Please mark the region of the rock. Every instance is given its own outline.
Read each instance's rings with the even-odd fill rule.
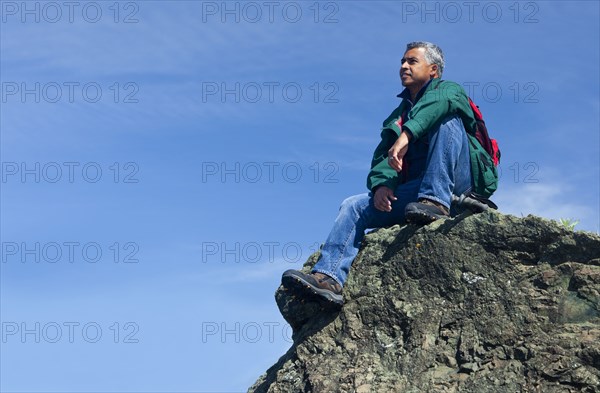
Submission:
[[[294,299],[280,287],[276,293],[277,304],[294,330],[292,347],[250,388],[249,392],[516,392],[600,392],[600,236],[585,232],[574,232],[552,221],[532,216],[520,218],[490,211],[475,215],[466,214],[423,227],[409,225],[377,230],[368,234],[354,263],[344,290],[345,305],[340,309],[327,309],[314,299]],[[318,258],[315,253],[303,268],[308,271]]]

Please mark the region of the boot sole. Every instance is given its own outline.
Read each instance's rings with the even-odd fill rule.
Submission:
[[[405,217],[406,221],[410,223],[422,225],[426,225],[431,223],[439,219],[443,219],[448,217],[442,215],[440,216],[434,216],[423,212],[417,211],[411,211],[405,213]]]
[[[443,214],[438,214],[431,210],[434,210],[427,205],[424,209],[418,206],[422,204],[412,203],[407,205],[405,213],[405,220],[410,223],[425,225],[429,224],[434,221],[441,219],[449,218],[450,217]]]
[[[300,291],[302,293],[306,293],[307,291],[312,294],[317,296],[320,299],[326,300],[329,303],[339,306],[343,306],[343,296],[335,294],[331,291],[315,287],[312,284],[300,277],[292,274],[284,274],[282,277],[282,285],[286,288],[292,290]]]

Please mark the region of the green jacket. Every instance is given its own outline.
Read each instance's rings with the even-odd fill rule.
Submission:
[[[367,188],[372,191],[379,186],[387,186],[394,191],[400,180],[399,173],[389,166],[387,155],[388,151],[404,129],[412,134],[411,142],[426,136],[429,131],[436,128],[448,115],[458,115],[462,120],[469,139],[471,166],[473,177],[473,191],[483,196],[488,197],[496,190],[498,178],[496,169],[491,159],[487,153],[481,146],[474,136],[476,122],[466,94],[463,88],[456,83],[435,78],[427,86],[415,105],[409,111],[401,127],[399,126],[401,114],[412,105],[407,99],[403,99],[400,105],[384,120],[381,135],[381,140],[374,153],[367,181]]]

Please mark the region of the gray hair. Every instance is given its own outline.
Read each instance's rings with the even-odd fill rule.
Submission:
[[[406,51],[410,50],[414,48],[425,48],[425,58],[429,64],[434,64],[438,66],[438,75],[441,79],[443,71],[445,62],[443,53],[440,47],[432,43],[428,42],[416,41],[418,42],[412,42],[407,44]]]

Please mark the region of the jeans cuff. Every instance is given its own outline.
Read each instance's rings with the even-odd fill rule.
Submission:
[[[312,273],[318,272],[319,273],[325,274],[331,277],[339,284],[343,287],[343,284],[339,278],[333,273],[329,271],[321,269],[315,269],[317,270],[312,270]]]

